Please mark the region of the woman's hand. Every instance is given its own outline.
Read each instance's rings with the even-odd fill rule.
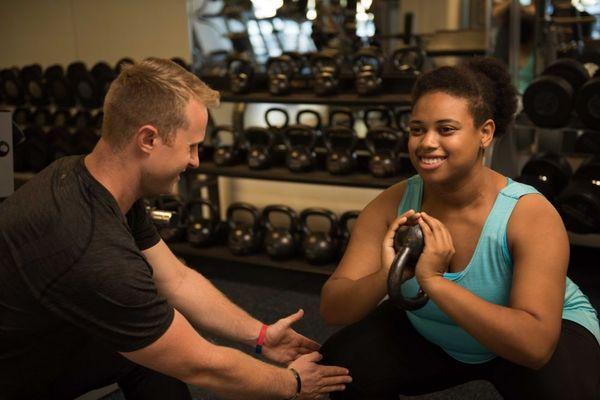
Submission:
[[[396,231],[400,226],[407,225],[415,225],[420,218],[420,214],[411,209],[401,215],[394,220],[386,233],[382,243],[381,256],[381,265],[388,273],[396,253],[394,246],[394,236]],[[402,280],[410,278],[410,275]]]
[[[424,242],[425,246],[417,264],[415,274],[420,286],[423,288],[427,281],[433,278],[442,276],[447,270],[455,251],[450,233],[444,225],[438,220],[422,211],[418,221],[424,236]]]

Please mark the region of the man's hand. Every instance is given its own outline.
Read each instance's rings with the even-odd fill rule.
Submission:
[[[351,383],[352,379],[349,375],[349,371],[343,367],[321,365],[317,364],[322,358],[321,354],[315,352],[302,356],[292,363],[289,367],[295,369],[301,377],[301,392],[298,400],[307,400],[326,399],[328,394],[335,391],[341,391],[345,389],[347,383]]]
[[[272,325],[268,326],[262,352],[269,359],[286,365],[295,360],[302,355],[310,353],[319,350],[320,345],[314,341],[307,338],[293,330],[291,326],[303,317],[304,312],[301,308],[299,311],[287,317],[281,319]]]

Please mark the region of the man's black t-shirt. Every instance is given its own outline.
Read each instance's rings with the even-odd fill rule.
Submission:
[[[29,386],[51,382],[69,362],[71,355],[76,354],[80,345],[91,339],[100,341],[116,351],[133,351],[151,344],[167,330],[173,318],[173,309],[157,292],[153,279],[153,271],[141,252],[158,243],[159,237],[141,203],[137,202],[124,217],[115,199],[86,169],[81,155],[60,159],[38,174],[0,205],[0,395],[25,390]]]

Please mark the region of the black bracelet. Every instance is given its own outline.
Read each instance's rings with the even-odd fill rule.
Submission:
[[[294,375],[294,376],[296,380],[296,393],[289,399],[287,400],[296,400],[300,394],[302,385],[301,378],[299,374],[296,370],[292,368],[288,368]]]

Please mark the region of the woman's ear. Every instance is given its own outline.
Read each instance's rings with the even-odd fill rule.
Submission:
[[[144,125],[137,131],[135,139],[136,144],[139,149],[146,153],[150,153],[156,146],[159,139],[158,132],[154,126],[150,125]]]
[[[481,148],[485,150],[490,146],[494,138],[495,128],[495,122],[491,119],[487,119],[482,125],[480,129],[481,139]]]

